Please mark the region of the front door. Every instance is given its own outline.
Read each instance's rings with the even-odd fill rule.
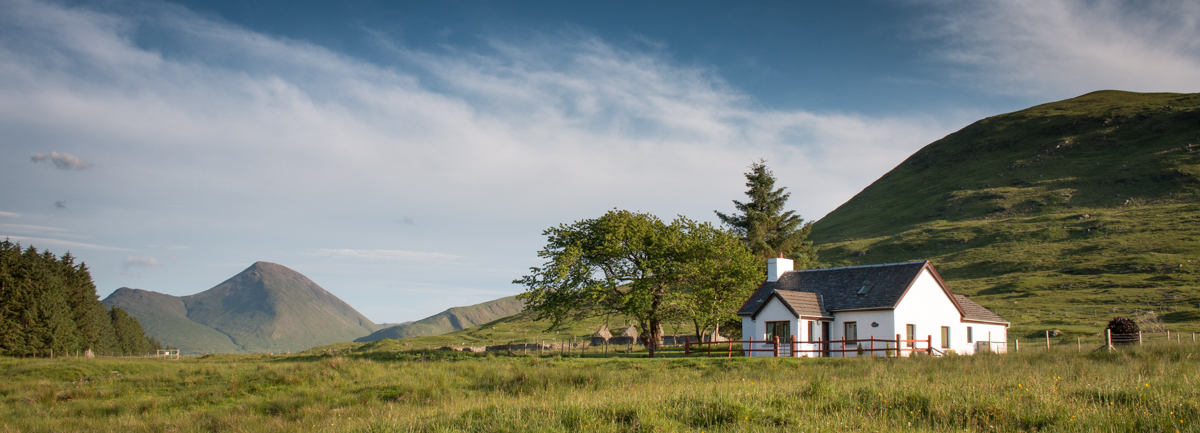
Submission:
[[[820,349],[822,352],[822,357],[828,357],[829,355],[828,351],[829,347],[828,341],[830,340],[830,332],[831,322],[822,322],[821,330],[821,340]]]

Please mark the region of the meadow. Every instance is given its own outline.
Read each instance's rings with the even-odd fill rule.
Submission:
[[[0,431],[118,431],[122,432],[259,431],[407,432],[412,431],[782,431],[1197,431],[1200,416],[1200,345],[1185,339],[1169,343],[1160,338],[1113,352],[1068,344],[1041,346],[1022,344],[1022,352],[1003,355],[849,359],[645,358],[639,354],[598,356],[472,354],[446,351],[324,350],[291,355],[211,355],[171,360],[158,358],[34,359],[0,358]]]

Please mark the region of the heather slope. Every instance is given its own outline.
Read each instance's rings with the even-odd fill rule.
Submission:
[[[1163,327],[1200,331],[1200,104],[1200,94],[1145,94],[1105,91],[983,119],[922,149],[814,225],[811,238],[818,246],[822,264],[831,266],[931,259],[956,292],[966,294],[1014,322],[1015,335],[1036,335],[1048,329],[1060,329],[1068,334],[1097,332],[1111,315],[1130,315],[1154,311]]]
[[[302,350],[315,346],[340,341],[349,341],[373,332],[377,326],[348,305],[306,277],[286,267],[274,263],[258,262],[242,272],[210,290],[182,298],[190,320],[210,327],[230,336],[234,343],[250,352],[273,352]]]

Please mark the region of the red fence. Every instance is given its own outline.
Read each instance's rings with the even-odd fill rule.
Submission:
[[[781,348],[787,348],[787,356],[796,357],[802,353],[811,353],[821,357],[830,357],[840,353],[843,358],[848,351],[860,355],[866,353],[884,352],[886,356],[900,356],[902,352],[934,354],[940,352],[933,348],[931,334],[924,340],[912,339],[904,341],[898,333],[895,339],[890,340],[873,338],[849,340],[843,338],[839,340],[801,342],[796,340],[796,336],[791,336],[790,341],[781,342],[778,336],[771,340],[756,340],[704,342],[696,342],[686,341],[685,346],[685,357],[702,353],[706,356],[711,356],[715,353],[731,358],[735,352],[740,352],[739,356],[748,356],[754,352],[770,352],[775,357],[781,356]],[[817,349],[797,349],[801,345],[817,345]],[[920,348],[919,344],[924,344],[925,348]],[[734,344],[741,345],[735,349]],[[760,347],[767,344],[771,347]],[[865,343],[867,347],[859,347]],[[756,349],[755,344],[761,345]]]

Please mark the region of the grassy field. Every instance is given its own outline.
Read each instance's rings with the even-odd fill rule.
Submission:
[[[330,356],[313,352],[286,356],[222,355],[171,360],[126,358],[0,359],[0,431],[50,431],[362,431],[789,431],[1197,431],[1200,415],[1200,344],[1185,340],[1169,343],[1160,338],[1113,353],[1063,343],[1050,349],[1028,344],[1017,354],[935,358],[798,359],[591,357],[472,355],[455,352],[363,350]]]

